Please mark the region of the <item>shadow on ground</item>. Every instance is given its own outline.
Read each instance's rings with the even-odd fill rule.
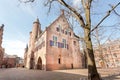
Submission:
[[[103,77],[103,80],[120,80],[120,74],[113,74],[115,75],[110,75],[106,77]]]
[[[85,76],[77,74],[68,73],[60,72],[52,71],[48,71],[34,70],[19,69],[15,69],[14,67],[14,69],[0,70],[0,80],[81,80],[81,78],[85,78],[88,76]]]
[[[21,68],[12,68],[10,69],[0,69],[0,80],[87,80],[87,75],[85,71],[86,70],[81,69],[83,70],[69,70],[61,71],[63,70],[59,71],[49,71],[35,70],[29,70]],[[115,75],[111,75],[103,77],[102,76],[103,80],[120,80],[120,75],[114,74]],[[84,73],[84,74],[81,73],[85,72]]]

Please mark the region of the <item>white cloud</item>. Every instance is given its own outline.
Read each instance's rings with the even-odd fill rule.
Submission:
[[[24,48],[26,47],[26,43],[19,40],[7,40],[3,41],[3,48],[5,48],[5,53],[12,55],[17,55],[21,57],[23,57],[24,53]]]
[[[73,5],[76,9],[77,8],[80,6],[81,0],[73,0]]]
[[[35,18],[37,17],[37,15],[34,9],[31,5],[27,4],[24,4],[19,6],[22,11],[26,13]]]

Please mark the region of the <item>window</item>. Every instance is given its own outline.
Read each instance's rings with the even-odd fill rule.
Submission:
[[[54,46],[57,46],[57,37],[55,36],[53,36],[53,42]]]
[[[58,31],[59,33],[60,30],[59,26],[58,28],[57,26],[56,31]]]
[[[62,43],[58,42],[58,48],[61,48],[61,44]]]
[[[76,41],[74,41],[74,45],[76,46]]]
[[[70,37],[71,36],[71,32],[69,32]]]
[[[62,40],[63,44],[63,48],[66,48],[66,40],[64,39]]]
[[[62,59],[58,58],[58,64],[61,64],[61,60]]]
[[[66,36],[67,35],[67,31],[65,31]]]
[[[54,43],[51,39],[50,42],[50,46],[54,46]]]
[[[56,31],[60,32],[61,30],[62,32],[61,26],[59,24],[57,28],[56,26]]]
[[[58,64],[61,64],[61,55],[59,55],[58,58]]]

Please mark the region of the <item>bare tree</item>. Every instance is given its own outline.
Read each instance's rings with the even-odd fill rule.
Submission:
[[[94,40],[94,45],[97,46],[97,49],[99,53],[99,56],[98,56],[101,60],[103,64],[100,66],[105,67],[105,61],[103,56],[103,52],[102,43],[101,43],[103,39],[104,41],[104,30],[100,28],[97,28],[94,32],[93,34],[92,32],[92,36],[95,38],[91,38]]]
[[[88,80],[101,80],[101,79],[98,73],[96,66],[93,52],[93,48],[91,38],[91,32],[92,32],[99,27],[100,24],[110,15],[112,11],[114,11],[115,8],[119,5],[120,5],[120,2],[111,8],[111,10],[108,10],[107,14],[102,18],[100,22],[98,22],[98,23],[93,29],[91,26],[91,7],[93,0],[81,0],[81,4],[79,5],[81,5],[83,10],[84,10],[84,13],[85,17],[83,17],[83,15],[78,11],[80,10],[78,10],[72,6],[71,5],[70,1],[66,0],[45,0],[47,1],[46,4],[47,5],[49,5],[49,11],[51,8],[52,3],[57,2],[61,4],[63,6],[72,12],[72,14],[77,21],[78,21],[79,25],[83,28],[84,32],[84,39],[86,46],[86,55],[87,59],[88,71]],[[26,3],[27,2],[33,2],[36,0],[22,0]]]

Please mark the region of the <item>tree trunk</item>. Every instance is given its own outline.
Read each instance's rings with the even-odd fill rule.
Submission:
[[[97,71],[96,64],[95,66],[95,61],[94,57],[92,44],[90,34],[90,29],[89,28],[85,28],[84,30],[85,36],[86,49],[86,53],[88,68],[88,80],[101,80],[101,79]]]

